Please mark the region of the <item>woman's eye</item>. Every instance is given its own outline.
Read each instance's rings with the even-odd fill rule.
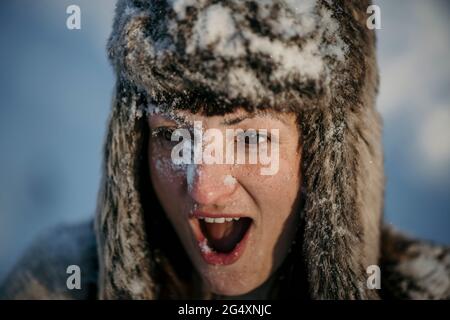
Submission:
[[[162,135],[165,140],[170,141],[171,141],[171,138],[173,133],[173,129],[166,129],[164,130]]]
[[[270,141],[270,137],[269,137],[265,134],[254,132],[255,133],[245,134],[241,134],[237,136],[237,140],[240,141],[244,141],[246,145],[256,145],[264,142],[268,142]]]
[[[174,129],[165,127],[161,127],[153,130],[152,131],[152,136],[153,136],[159,139],[163,142],[171,142],[172,135],[174,131]]]
[[[258,144],[264,142],[268,142],[269,140],[268,136],[263,134],[258,134],[257,138],[257,142]]]

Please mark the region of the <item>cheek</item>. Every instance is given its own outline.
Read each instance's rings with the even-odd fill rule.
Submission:
[[[260,210],[260,227],[261,236],[260,240],[266,250],[276,250],[275,256],[269,253],[269,257],[274,257],[281,260],[284,252],[290,242],[294,232],[298,216],[297,211],[302,180],[300,168],[300,155],[294,151],[290,153],[280,150],[279,170],[274,176],[265,176],[256,174],[246,181],[246,188],[253,198],[257,203]]]
[[[263,202],[262,211],[262,243],[272,252],[269,259],[273,265],[279,265],[284,258],[293,239],[300,215],[298,211],[299,200],[301,185],[301,176],[299,168],[300,166],[298,157],[280,159],[280,169],[278,173],[266,181],[263,185],[264,190],[260,190],[260,196]]]
[[[300,168],[300,155],[296,152],[288,152],[285,150],[280,150],[279,164],[279,168],[276,174],[272,175],[264,175],[260,174],[260,166],[250,165],[243,167],[237,175],[239,178],[240,182],[256,201],[259,205],[262,211],[270,211],[282,214],[287,216],[290,208],[296,199],[302,184],[302,180]]]
[[[172,184],[180,185],[178,183],[182,180],[183,172],[182,168],[173,164],[170,151],[166,148],[161,147],[158,143],[152,143],[152,140],[150,139],[148,147],[148,154],[150,173],[152,181],[154,185],[155,190],[164,189],[170,188]]]
[[[186,229],[187,225],[182,214],[187,209],[183,206],[189,201],[185,201],[186,191],[185,183],[186,179],[184,171],[179,167],[175,166],[172,162],[170,158],[157,156],[151,156],[149,160],[151,180],[153,188],[166,216],[174,227],[178,235],[181,237],[189,233]],[[174,201],[174,199],[178,199],[181,201]]]
[[[271,222],[269,224],[282,225],[292,212],[295,207],[299,193],[301,183],[297,172],[291,168],[282,168],[286,165],[280,160],[280,169],[277,174],[268,178],[262,183],[258,184],[256,192],[261,204],[261,209],[264,215],[263,220]]]
[[[183,196],[183,185],[185,181],[185,172],[182,167],[174,165],[170,157],[164,154],[150,151],[149,158],[149,162],[150,176],[153,188],[162,206],[169,214],[178,210],[173,206],[178,202],[171,201],[174,196],[178,198]]]
[[[278,174],[273,177],[272,183],[280,192],[280,194],[291,195],[289,197],[296,196],[300,188],[302,183],[301,168],[301,154],[296,151],[296,144],[293,143],[280,150],[280,166]]]

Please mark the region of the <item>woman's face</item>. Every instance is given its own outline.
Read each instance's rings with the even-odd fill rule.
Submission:
[[[238,295],[246,293],[262,285],[280,265],[286,256],[294,236],[299,217],[298,207],[301,182],[299,135],[295,115],[269,112],[250,114],[241,109],[223,116],[204,116],[184,111],[176,111],[170,114],[150,112],[148,120],[151,132],[148,146],[150,173],[153,187],[167,216],[173,225],[186,251],[208,288],[215,293],[225,295]],[[257,161],[250,162],[251,156],[255,156]]]

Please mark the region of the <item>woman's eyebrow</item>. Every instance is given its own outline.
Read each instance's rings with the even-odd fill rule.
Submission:
[[[234,125],[239,123],[245,120],[249,119],[254,118],[259,115],[261,115],[262,114],[247,114],[249,115],[245,115],[230,119],[227,119],[225,120],[220,124],[225,125]],[[285,120],[281,116],[280,118],[277,114],[269,113],[264,113],[263,115],[268,116],[273,119],[277,120],[285,124],[287,124]]]
[[[237,117],[230,119],[226,119],[220,123],[222,124],[220,125],[225,125],[229,126],[237,124],[245,120],[250,118],[254,118],[256,116],[253,114],[248,114],[250,115],[245,115]]]

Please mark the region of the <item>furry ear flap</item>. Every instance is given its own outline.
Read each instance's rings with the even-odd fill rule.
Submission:
[[[312,126],[315,130],[305,131],[304,142],[304,175],[307,194],[304,212],[305,226],[303,244],[303,248],[311,296],[316,299],[358,299],[377,298],[376,290],[368,290],[366,283],[366,267],[376,261],[378,252],[378,239],[372,239],[371,230],[378,227],[381,214],[380,205],[371,206],[372,202],[367,199],[364,192],[369,192],[381,202],[382,194],[379,190],[383,179],[379,172],[367,172],[364,162],[372,161],[376,167],[380,167],[381,159],[368,157],[364,138],[358,131],[358,123],[340,123],[344,115],[330,111],[313,110],[304,114],[303,122]],[[375,182],[373,186],[366,186],[364,179]],[[360,188],[375,188],[372,191]]]
[[[382,217],[384,185],[383,162],[381,139],[381,119],[375,108],[375,100],[378,88],[378,71],[375,56],[374,32],[366,29],[362,18],[367,7],[354,1],[346,5],[328,2],[339,21],[344,42],[349,46],[346,66],[331,80],[328,95],[316,109],[304,110],[300,118],[303,129],[304,174],[307,193],[307,201],[305,207],[305,224],[303,249],[312,298],[320,299],[357,299],[378,298],[377,291],[368,289],[366,283],[367,279],[366,268],[370,265],[378,263],[379,247],[379,231]]]
[[[98,200],[96,223],[98,250],[100,264],[99,285],[99,298],[104,299],[154,299],[156,287],[151,276],[154,260],[147,244],[145,229],[144,215],[138,191],[140,175],[134,174],[141,171],[140,162],[142,146],[145,140],[143,127],[145,123],[144,118],[137,117],[140,99],[134,88],[122,81],[117,86],[112,112],[109,122],[104,155],[103,177]]]

